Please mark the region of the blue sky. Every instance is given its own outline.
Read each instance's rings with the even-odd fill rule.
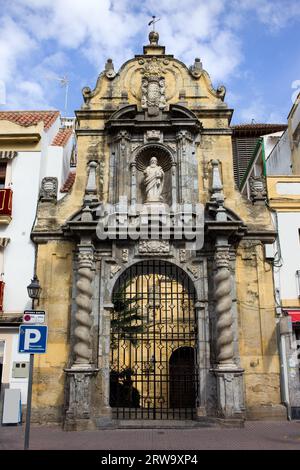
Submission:
[[[223,84],[227,87],[226,103],[235,109],[234,122],[285,122],[296,92],[300,90],[300,56],[298,52],[300,24],[300,0],[86,0],[0,0],[0,109],[60,109],[63,114],[72,115],[74,109],[79,109],[82,103],[81,89],[85,86],[94,88],[98,74],[102,71],[107,58],[112,57],[117,70],[125,60],[142,51],[142,46],[147,43],[149,29],[147,24],[153,14],[161,18],[157,25],[160,36],[160,43],[166,46],[167,53],[173,54],[188,65],[192,64],[195,57],[200,57],[215,86]],[[68,110],[64,111],[65,90],[59,80],[66,75],[69,81]]]

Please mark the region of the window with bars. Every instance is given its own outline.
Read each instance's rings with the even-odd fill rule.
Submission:
[[[194,417],[197,399],[197,364],[196,341],[197,333],[194,304],[195,294],[193,283],[183,270],[169,263],[158,260],[156,261],[145,261],[132,266],[118,280],[113,297],[114,309],[111,319],[111,353],[110,404],[117,419],[190,419]]]

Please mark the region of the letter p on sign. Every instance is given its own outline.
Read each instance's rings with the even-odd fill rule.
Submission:
[[[30,329],[32,330],[27,330],[25,331],[24,346],[25,349],[30,349],[30,347],[34,344],[39,342],[41,338],[41,334],[39,330],[35,329]]]

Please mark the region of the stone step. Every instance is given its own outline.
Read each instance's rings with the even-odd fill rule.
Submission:
[[[165,419],[157,420],[141,420],[137,419],[125,420],[115,420],[114,422],[115,426],[121,429],[135,429],[139,428],[144,429],[182,429],[210,427],[214,427],[217,425],[215,421],[206,418],[199,420],[195,421],[189,420],[163,420]]]

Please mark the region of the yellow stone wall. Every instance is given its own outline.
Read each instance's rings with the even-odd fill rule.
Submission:
[[[271,265],[264,260],[264,250],[262,244],[258,241],[245,241],[240,244],[237,255],[237,296],[239,328],[239,341],[242,366],[245,370],[245,384],[246,404],[249,408],[280,403],[280,395],[279,360],[277,346],[276,330],[274,314],[274,295],[272,269]]]
[[[47,353],[42,355],[35,355],[33,394],[33,416],[36,421],[45,422],[45,413],[47,413],[47,421],[59,421],[64,401],[64,369],[67,364],[69,356],[69,330],[71,310],[72,268],[72,256],[73,246],[71,242],[53,241],[39,246],[37,275],[43,288],[38,308],[46,310],[46,322],[48,326],[48,340]]]

